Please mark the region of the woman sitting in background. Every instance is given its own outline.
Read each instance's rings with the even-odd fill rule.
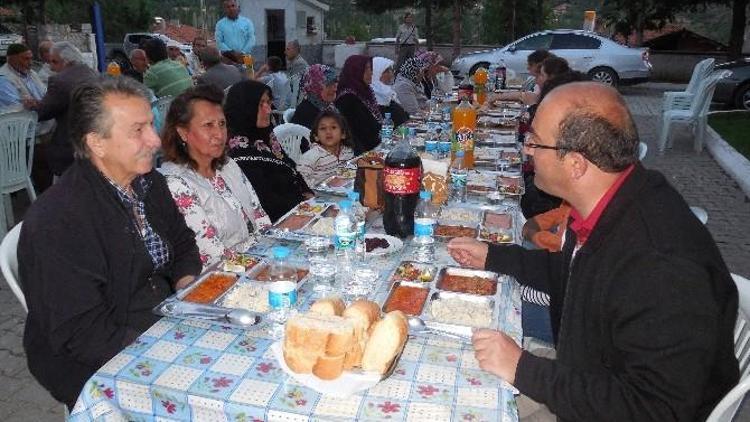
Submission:
[[[538,78],[543,61],[555,55],[546,50],[540,49],[531,53],[527,58],[527,69],[530,75],[522,85],[521,91],[517,91],[505,92],[494,95],[489,99],[492,101],[518,101],[528,105],[539,103],[539,94],[541,90],[541,85],[537,79]]]
[[[353,153],[350,147],[350,140],[351,136],[345,121],[341,115],[332,110],[324,110],[314,124],[311,132],[312,144],[310,150],[303,154],[298,165],[298,169],[305,179],[309,186],[316,186],[326,179],[339,173],[344,167],[347,161],[353,158]]]
[[[377,147],[380,142],[380,131],[383,117],[370,84],[372,80],[372,58],[362,55],[353,55],[347,59],[342,70],[339,82],[337,97],[335,104],[337,108],[345,118],[352,130],[354,150],[356,156]]]
[[[256,75],[256,80],[264,83],[270,87],[274,97],[273,104],[274,108],[280,112],[282,112],[288,108],[291,102],[291,86],[290,81],[286,73],[282,70],[283,62],[278,56],[272,56],[267,59],[267,63],[263,65]]]
[[[440,85],[437,82],[437,76],[439,73],[450,72],[449,68],[441,64],[444,59],[441,55],[433,51],[426,51],[416,56],[416,57],[424,62],[428,65],[422,82],[423,88],[426,98],[431,98],[435,89]]]
[[[393,89],[397,93],[399,101],[405,110],[411,115],[418,114],[425,105],[427,99],[425,95],[421,84],[426,70],[429,68],[429,64],[417,58],[408,58],[400,70],[399,74],[396,79]]]
[[[328,66],[320,64],[315,64],[310,66],[304,75],[301,82],[305,97],[296,108],[295,112],[291,120],[291,123],[299,124],[312,130],[313,124],[320,112],[332,106],[335,99],[338,85],[338,77],[334,69]],[[307,145],[303,150],[304,153],[308,148]]]
[[[270,120],[272,97],[271,88],[257,81],[243,81],[234,85],[230,89],[225,102],[224,109],[230,138],[229,142],[229,154],[236,162],[257,192],[261,205],[273,222],[277,220],[299,203],[314,196],[301,174],[297,171],[295,163],[286,154],[273,133],[273,127]]]
[[[394,123],[394,127],[397,127],[409,120],[409,115],[398,102],[398,98],[392,86],[394,81],[395,75],[393,67],[394,63],[392,60],[382,57],[373,57],[373,73],[371,85],[380,110],[383,114],[387,113],[391,113],[391,118]]]
[[[234,161],[226,156],[227,131],[226,122],[222,108],[223,92],[213,85],[202,85],[188,90],[173,100],[168,113],[162,141],[165,162],[159,170],[165,175],[171,193],[188,226],[194,231],[204,269],[215,263],[247,250],[255,241],[254,233],[260,228],[272,223],[262,208],[253,187]]]

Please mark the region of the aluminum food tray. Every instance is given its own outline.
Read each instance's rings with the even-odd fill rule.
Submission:
[[[492,241],[492,239],[487,237],[484,233],[497,234],[506,234],[510,236],[510,239],[502,241],[495,241],[492,243],[509,244],[515,243],[518,234],[515,229],[515,219],[513,213],[491,210],[484,210],[482,216],[480,226],[479,224],[478,240],[488,241]],[[491,227],[493,226],[488,225],[486,221],[489,215],[507,215],[510,220],[509,228]]]
[[[315,187],[314,190],[321,193],[331,195],[338,196],[342,196],[347,197],[348,192],[352,190],[354,183],[354,177],[349,178],[341,175],[334,175],[329,177]],[[347,181],[344,185],[340,186],[330,186],[329,184],[332,179],[340,178],[347,179]]]
[[[457,334],[469,338],[475,327],[454,323],[450,323],[436,320],[432,315],[431,308],[433,301],[440,298],[453,297],[459,298],[474,302],[489,304],[491,311],[490,329],[498,329],[501,302],[503,292],[502,283],[508,283],[508,276],[502,275],[487,271],[475,270],[449,266],[442,267],[430,282],[393,281],[394,270],[388,280],[390,284],[380,306],[384,309],[394,290],[400,285],[428,289],[427,297],[418,316],[424,321],[427,327]],[[464,275],[477,275],[494,280],[497,284],[496,294],[484,296],[443,290],[438,288],[440,281],[445,274],[457,272]]]
[[[284,215],[272,226],[268,227],[261,231],[261,235],[266,237],[280,240],[295,241],[299,241],[301,242],[313,236],[307,232],[308,227],[320,216],[326,213],[329,209],[337,207],[333,203],[325,202],[318,202],[311,200],[302,203],[308,203],[312,205],[323,205],[322,211],[315,213],[299,212],[299,205],[295,207]],[[304,214],[312,217],[305,225],[294,231],[276,227],[280,223],[290,216],[295,214]]]

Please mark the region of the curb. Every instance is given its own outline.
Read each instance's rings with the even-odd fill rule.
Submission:
[[[713,157],[726,173],[728,173],[738,184],[746,196],[746,201],[750,196],[750,161],[738,152],[721,137],[714,129],[707,125],[706,128],[706,146]]]

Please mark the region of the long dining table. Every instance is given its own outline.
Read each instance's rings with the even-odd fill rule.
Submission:
[[[392,374],[369,390],[343,398],[321,394],[296,381],[282,370],[271,349],[274,339],[261,327],[245,329],[197,320],[164,317],[98,370],[86,383],[70,416],[71,421],[170,421],[181,420],[212,421],[320,421],[327,420],[486,421],[517,421],[516,390],[500,378],[480,369],[470,343],[439,336],[410,336]],[[514,279],[505,277],[498,285],[500,301],[493,325],[522,344],[520,287]],[[389,278],[401,261],[409,260],[413,252],[412,243],[406,240],[402,249],[391,254],[369,258],[367,264],[379,271],[379,278],[371,298],[382,305],[390,289]],[[302,264],[307,260],[304,245],[298,242],[259,237],[259,242],[246,252],[270,258],[272,246],[282,244],[292,249],[291,261]],[[457,265],[447,252],[444,241],[437,241],[434,266],[440,267]],[[316,298],[310,285],[303,283],[299,287],[298,310],[305,311]],[[368,233],[383,233],[382,219],[376,219],[368,224]]]

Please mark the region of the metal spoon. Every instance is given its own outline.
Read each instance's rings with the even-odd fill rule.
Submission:
[[[178,303],[171,302],[163,305],[163,311],[170,315],[182,317],[191,317],[214,321],[218,321],[225,320],[235,325],[250,326],[259,323],[259,316],[244,309],[232,309],[227,312],[226,310],[207,307],[195,307],[188,310],[180,310]]]
[[[468,337],[464,336],[454,333],[429,327],[425,323],[421,318],[417,317],[409,317],[408,322],[410,329],[411,334],[430,334],[447,337],[465,342],[469,342],[472,340]]]

